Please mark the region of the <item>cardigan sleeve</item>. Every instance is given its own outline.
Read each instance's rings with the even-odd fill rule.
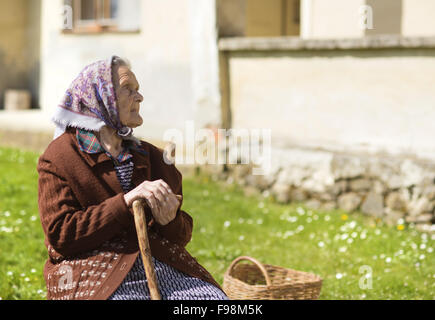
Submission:
[[[155,222],[154,226],[158,233],[168,240],[184,247],[189,243],[192,237],[193,221],[192,217],[189,214],[182,210],[180,210],[184,197],[181,201],[174,220],[163,226]],[[183,196],[182,187],[182,176],[180,172],[174,167],[178,178],[175,186],[171,185],[172,190],[175,194]]]
[[[42,226],[48,242],[59,253],[64,256],[69,256],[85,252],[94,249],[117,234],[123,229],[131,225],[134,221],[130,211],[126,204],[122,193],[107,199],[98,205],[94,205],[84,208],[79,203],[61,172],[52,162],[41,157],[38,163],[37,170],[39,174],[38,183],[38,205]]]

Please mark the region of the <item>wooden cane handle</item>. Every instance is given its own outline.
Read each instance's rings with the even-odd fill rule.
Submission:
[[[158,288],[158,284],[152,259],[150,247],[147,232],[147,226],[144,208],[145,204],[143,200],[135,200],[132,205],[134,216],[135,223],[138,239],[141,254],[144,266],[146,277],[148,281],[148,287],[150,292],[151,300],[161,300],[161,296]]]

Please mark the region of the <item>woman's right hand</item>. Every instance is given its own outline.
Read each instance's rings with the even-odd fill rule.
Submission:
[[[165,225],[174,219],[178,207],[182,198],[182,196],[174,194],[169,185],[161,179],[153,181],[145,181],[131,191],[124,195],[124,199],[128,207],[131,207],[134,201],[138,199],[144,199],[152,211],[153,215],[160,224]]]

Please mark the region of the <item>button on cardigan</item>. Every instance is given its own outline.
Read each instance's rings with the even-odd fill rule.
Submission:
[[[45,152],[40,156],[37,168],[39,176],[38,185],[38,203],[42,227],[45,234],[45,243],[49,255],[44,268],[48,299],[107,299],[121,283],[133,265],[139,253],[139,249],[132,210],[125,203],[123,190],[113,169],[113,161],[104,153],[88,154],[81,151],[76,138],[75,128],[67,128],[66,132],[50,143]],[[175,219],[165,226],[156,223],[152,218],[151,210],[147,207],[145,211],[149,224],[148,233],[152,256],[180,271],[221,288],[209,273],[184,248],[191,239],[193,222],[189,214],[181,209],[181,202]],[[141,141],[141,146],[137,150],[131,149],[134,169],[131,181],[133,188],[146,180],[163,179],[176,194],[182,195],[182,176],[175,166],[166,164],[163,159],[163,150],[145,141]]]

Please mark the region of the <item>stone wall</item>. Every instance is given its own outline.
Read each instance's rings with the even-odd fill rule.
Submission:
[[[214,166],[214,170],[218,177],[245,187],[247,192],[260,192],[264,195],[272,195],[278,202],[285,203],[293,201],[303,202],[314,209],[334,209],[338,208],[350,212],[359,211],[366,215],[381,219],[391,225],[407,223],[414,223],[419,230],[433,232],[435,219],[435,163],[427,162],[409,157],[393,157],[386,155],[379,155],[349,154],[325,151],[301,149],[278,149],[274,148],[272,152],[272,169],[268,175],[252,175],[252,165],[236,164],[219,167]]]

